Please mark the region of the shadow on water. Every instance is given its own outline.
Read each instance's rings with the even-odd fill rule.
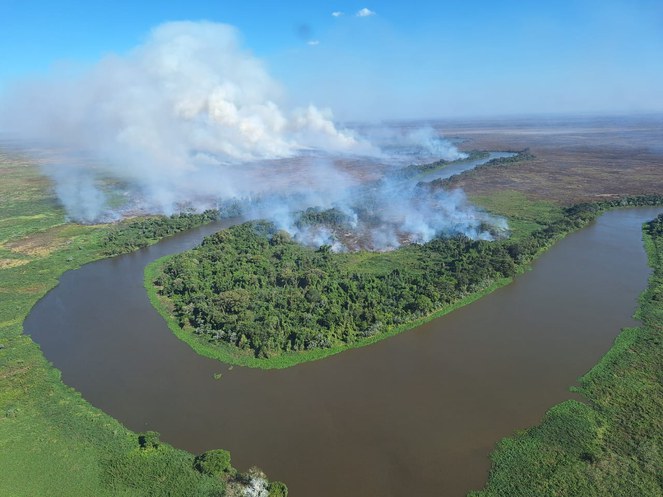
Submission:
[[[194,246],[203,236],[230,223],[208,226],[174,237],[135,253],[96,262],[62,275],[61,283],[36,305],[25,322],[25,330],[61,372],[64,382],[80,391],[87,400],[137,431],[154,429],[173,445],[195,452],[221,447],[231,450],[235,465],[244,470],[253,463],[263,468],[271,478],[287,481],[293,497],[460,496],[483,485],[489,468],[488,454],[500,438],[537,423],[549,407],[571,396],[567,389],[606,352],[621,327],[631,325],[638,294],[644,289],[649,272],[641,240],[641,223],[654,217],[660,209],[640,208],[608,212],[592,225],[562,240],[510,285],[470,305],[416,329],[376,344],[285,370],[263,371],[229,366],[196,355],[187,345],[175,338],[151,306],[143,288],[143,267],[158,257]]]

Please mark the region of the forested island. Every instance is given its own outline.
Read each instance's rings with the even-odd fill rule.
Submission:
[[[630,205],[653,205],[662,201],[659,195],[623,197],[618,200],[574,205],[551,212],[535,226],[516,230],[510,237],[491,241],[470,239],[462,235],[436,239],[424,244],[412,244],[390,252],[366,252],[332,253],[326,244],[316,249],[301,246],[269,222],[255,221],[233,227],[206,238],[198,248],[155,263],[147,272],[147,283],[153,302],[168,319],[172,328],[200,352],[231,362],[260,367],[283,367],[368,343],[412,327],[500,286],[521,270],[539,253],[564,235],[585,225],[608,207]]]

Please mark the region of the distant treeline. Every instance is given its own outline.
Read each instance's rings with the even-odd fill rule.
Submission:
[[[338,209],[337,208],[325,209],[310,207],[298,214],[295,224],[299,229],[309,226],[318,226],[339,227],[346,226],[352,222],[352,218]]]
[[[219,210],[207,210],[202,213],[186,213],[176,214],[169,217],[163,216],[158,216],[133,220],[128,222],[119,224],[106,235],[102,241],[103,253],[110,256],[130,252],[147,246],[162,238],[220,219]]]
[[[473,497],[528,497],[534,495],[542,497],[567,496],[628,496],[659,497],[663,488],[663,401],[661,374],[663,367],[663,214],[645,225],[644,236],[650,264],[654,271],[641,298],[637,316],[642,322],[642,327],[624,329],[606,355],[580,381],[575,391],[583,395],[583,401],[569,400],[550,408],[540,425],[501,441],[492,456],[493,464],[488,484],[484,490],[469,494]]]
[[[454,161],[442,160],[424,164],[413,164],[406,167],[395,172],[395,176],[402,178],[410,178],[425,173],[433,171],[437,169],[441,169],[451,164],[457,164],[487,158],[490,154],[490,152],[474,150],[467,153],[468,157]]]
[[[519,240],[482,241],[460,236],[407,246],[392,252],[380,253],[361,252],[338,254],[330,253],[326,245],[317,250],[304,247],[291,240],[289,235],[267,222],[251,222],[233,227],[206,238],[198,248],[175,256],[167,261],[154,282],[172,305],[172,311],[181,326],[192,331],[205,341],[236,347],[237,352],[260,357],[268,357],[287,352],[351,345],[449,306],[466,296],[494,284],[499,279],[511,277],[541,251],[566,234],[585,225],[607,208],[619,205],[651,205],[663,203],[663,196],[650,195],[563,208],[563,215]]]
[[[495,158],[468,171],[448,178],[440,178],[427,183],[430,186],[434,188],[441,188],[450,184],[452,180],[457,180],[457,177],[464,174],[476,174],[483,169],[499,167],[507,167],[523,161],[532,159],[536,156],[530,153],[529,148],[523,150],[510,157]]]

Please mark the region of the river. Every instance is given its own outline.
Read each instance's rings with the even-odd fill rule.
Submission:
[[[621,327],[633,325],[632,315],[649,273],[641,240],[641,223],[654,217],[662,209],[638,208],[608,212],[589,226],[559,242],[513,282],[478,301],[423,326],[365,348],[350,350],[329,358],[283,370],[267,371],[228,366],[195,354],[188,346],[176,338],[150,304],[143,288],[143,268],[154,259],[195,246],[202,237],[234,222],[228,221],[195,229],[134,253],[95,262],[63,275],[59,285],[38,302],[25,321],[25,331],[40,345],[46,357],[62,372],[63,381],[81,392],[84,398],[136,431],[155,430],[170,444],[198,453],[211,448],[230,449],[235,466],[243,470],[255,463],[272,478],[287,482],[291,497],[362,497],[459,496],[484,485],[489,467],[488,455],[500,438],[539,422],[547,408],[572,396],[567,389],[607,351]]]

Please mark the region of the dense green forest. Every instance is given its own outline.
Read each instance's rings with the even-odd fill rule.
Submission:
[[[463,236],[435,240],[421,245],[410,245],[391,252],[379,253],[362,251],[351,253],[331,253],[326,245],[314,250],[295,243],[286,232],[278,231],[271,223],[260,221],[241,224],[208,237],[196,249],[168,258],[153,281],[161,295],[167,298],[171,311],[180,326],[205,342],[231,348],[241,355],[266,358],[281,354],[351,345],[390,331],[444,308],[505,278],[511,277],[542,250],[567,233],[585,225],[605,209],[614,205],[649,205],[662,201],[658,196],[624,198],[613,202],[577,205],[564,209],[544,225],[526,235],[495,241],[472,240]]]
[[[118,224],[107,233],[102,241],[104,254],[109,256],[130,252],[147,246],[165,237],[170,236],[219,219],[220,215],[218,210],[207,210],[201,213],[182,213],[169,216],[156,216],[138,219]]]
[[[542,424],[501,442],[492,457],[493,467],[487,487],[483,491],[470,494],[474,497],[521,497],[661,496],[663,492],[663,386],[661,375],[663,368],[663,215],[644,225],[645,245],[653,271],[647,290],[642,295],[636,316],[642,321],[642,327],[623,329],[614,345],[596,366],[580,379],[580,387],[576,389],[584,398],[584,402],[570,400],[553,407],[546,415]]]

